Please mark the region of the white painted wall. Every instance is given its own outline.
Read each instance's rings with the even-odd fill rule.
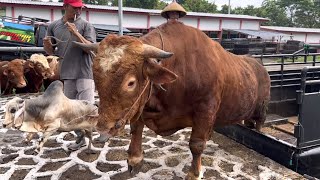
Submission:
[[[167,20],[161,16],[154,15],[150,15],[150,27],[156,27],[166,22],[167,22]]]
[[[51,18],[51,16],[50,9],[40,8],[29,8],[19,7],[15,7],[14,10],[15,11],[14,13],[16,18],[20,15],[26,16],[29,17],[38,17],[43,19],[47,19],[50,20]],[[11,17],[11,14],[10,15]]]
[[[283,33],[291,35],[290,34],[294,35],[293,36],[292,39],[295,40],[296,40],[300,41],[305,42],[305,33],[295,33],[287,32],[283,32]],[[287,40],[291,40],[290,36],[286,36],[281,39],[285,41]]]
[[[295,40],[301,41],[307,43],[315,43],[319,44],[320,42],[320,33],[308,33],[298,32],[300,33],[295,32],[279,31],[275,31],[266,29],[262,29],[266,31],[277,32],[282,33],[290,35],[292,34],[293,35],[292,39]],[[281,39],[285,41],[287,40],[290,40],[290,37],[288,36],[284,37]],[[306,39],[306,34],[308,34],[307,37]]]
[[[147,15],[133,14],[123,14],[123,26],[127,28],[143,29],[147,29],[147,24],[148,20],[147,19]]]
[[[7,16],[11,17],[12,13],[11,8],[13,6],[6,6],[6,16]]]
[[[62,9],[54,9],[53,12],[54,20],[57,20],[62,18]],[[86,15],[84,14],[86,13],[82,14],[82,17]]]
[[[200,18],[200,22],[199,29],[200,29],[204,31],[219,31],[219,25],[220,21],[219,19],[207,18],[202,18],[201,20]]]
[[[185,24],[197,28],[198,26],[198,18],[200,19],[199,26],[200,29],[206,31],[219,31],[219,18],[203,17],[198,17],[185,17],[178,19]],[[123,26],[127,28],[142,29],[148,29],[148,13],[143,14],[135,13],[124,12]],[[118,15],[117,11],[111,12],[104,12],[90,9],[89,14],[89,22],[96,24],[118,25]],[[51,14],[50,7],[42,8],[16,7],[15,8],[15,14],[16,18],[19,14],[26,16],[34,17],[38,17],[46,19],[51,20]],[[222,28],[229,29],[240,29],[240,19],[226,19],[222,18]],[[167,21],[158,14],[151,14],[150,17],[150,27],[155,27],[161,25]],[[259,21],[253,20],[243,20],[242,25],[242,29],[252,29],[256,30],[259,29]],[[54,20],[59,20],[62,16],[61,9],[54,8],[53,13]],[[11,16],[11,7],[7,5],[6,12],[6,16]],[[82,16],[83,19],[86,19],[86,11],[83,11]]]
[[[256,30],[260,30],[260,23],[256,21],[247,21],[243,20],[242,22],[242,26],[241,29],[247,29]]]
[[[222,28],[225,29],[240,29],[240,20],[228,20],[224,19],[223,21],[222,19]]]
[[[318,43],[319,45],[320,41],[320,33],[316,34],[308,33],[307,36],[307,43]]]
[[[181,21],[186,25],[187,25],[197,28],[197,24],[198,24],[197,18],[185,17],[178,19]]]
[[[115,13],[106,12],[102,12],[90,11],[89,14],[89,22],[93,24],[101,24],[114,25],[118,25],[118,15]],[[84,12],[82,15],[82,18],[86,19],[86,16]]]

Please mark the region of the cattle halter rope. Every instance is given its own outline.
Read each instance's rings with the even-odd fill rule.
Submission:
[[[160,37],[162,45],[162,50],[164,50],[164,42],[162,34],[159,28],[160,27],[155,28],[158,30]]]
[[[116,126],[120,128],[121,127],[126,123],[128,118],[130,117],[132,113],[134,108],[139,101],[140,103],[140,100],[142,96],[146,90],[149,84],[150,84],[150,88],[147,100],[146,101],[146,102],[150,99],[152,90],[152,83],[149,79],[148,77],[147,80],[145,87],[144,85],[144,87],[142,91],[133,104],[123,118],[119,120],[116,124]]]
[[[79,119],[89,116],[89,117],[92,115],[89,115],[98,109],[98,107],[95,108],[91,111],[90,112],[79,117],[77,117],[71,120],[67,123],[65,124],[68,125],[73,122]]]

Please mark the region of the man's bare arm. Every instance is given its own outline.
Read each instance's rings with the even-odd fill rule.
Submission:
[[[46,36],[43,40],[43,45],[44,49],[48,55],[53,55],[54,51],[54,48],[51,42],[51,38],[47,37]]]

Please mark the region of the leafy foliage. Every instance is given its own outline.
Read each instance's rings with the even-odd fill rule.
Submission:
[[[316,28],[320,28],[320,10],[319,12],[320,4],[320,0],[264,0],[261,6],[257,8],[253,6],[248,6],[243,8],[237,7],[231,10],[231,14],[242,14],[261,17],[269,18],[271,22],[266,22],[265,25],[284,26],[295,27]],[[228,11],[228,5],[223,5],[220,13],[226,14]]]

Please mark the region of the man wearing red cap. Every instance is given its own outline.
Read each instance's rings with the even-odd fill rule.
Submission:
[[[61,58],[60,63],[60,78],[64,83],[64,92],[67,97],[71,99],[87,100],[94,104],[94,89],[95,87],[93,79],[92,66],[92,57],[88,53],[73,45],[72,41],[77,41],[85,43],[91,43],[96,41],[96,34],[93,26],[88,22],[80,17],[84,5],[81,0],[64,0],[64,4],[63,6],[65,13],[62,18],[51,23],[48,28],[46,36],[43,41],[45,51],[50,55],[54,54],[59,56]],[[72,144],[68,147],[72,150],[75,150],[85,145],[85,140],[82,138],[82,141],[78,140],[76,144]],[[79,137],[84,137],[80,131],[76,131],[77,136]]]

